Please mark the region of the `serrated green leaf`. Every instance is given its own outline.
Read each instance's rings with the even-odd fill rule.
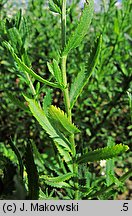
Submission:
[[[3,42],[3,44],[11,53],[14,59],[23,72],[25,72],[29,74],[35,78],[37,80],[52,87],[60,88],[60,86],[54,83],[48,81],[44,79],[37,74],[30,68],[25,65],[24,62],[22,62],[20,58],[16,55],[12,46],[7,42]]]
[[[93,0],[89,0],[87,5],[86,3],[84,6],[84,9],[81,17],[80,22],[77,27],[75,31],[70,37],[68,42],[65,48],[64,47],[63,55],[67,55],[70,51],[71,50],[79,46],[79,45],[82,41],[85,35],[87,34],[88,30],[89,27],[93,16],[94,7],[94,3]]]
[[[46,181],[55,183],[62,182],[63,182],[70,179],[72,176],[73,178],[73,173],[69,173],[65,174],[55,177],[42,176],[42,179],[43,177]]]
[[[129,149],[130,148],[126,145],[119,144],[117,145],[116,145],[112,147],[106,147],[98,149],[94,151],[91,151],[82,156],[78,158],[77,163],[81,164],[82,163],[92,162],[101,160],[106,159],[112,158],[117,156],[123,153]]]
[[[78,128],[73,124],[71,123],[67,117],[67,116],[61,109],[56,107],[56,106],[51,105],[49,108],[49,117],[52,123],[61,131],[67,134],[74,134],[80,132]]]
[[[61,188],[71,188],[71,187],[68,183],[64,182],[60,182],[56,183],[47,181],[45,181],[46,184],[52,187]]]
[[[53,63],[49,63],[48,61],[47,65],[49,70],[59,84],[62,85],[62,75],[61,70],[59,66],[57,61],[54,59],[53,58]]]
[[[49,135],[52,139],[60,145],[64,147],[69,151],[71,151],[70,146],[70,144],[68,140],[60,131],[55,128],[57,127],[53,127],[50,122],[49,120],[42,109],[39,106],[37,102],[33,99],[27,98],[29,97],[24,96],[33,115],[37,120],[42,127]]]
[[[97,41],[94,46],[94,47],[91,52],[90,55],[90,59],[89,57],[88,63],[85,69],[84,71],[84,69],[80,72],[78,74],[71,86],[70,93],[70,105],[71,109],[72,109],[77,99],[81,93],[85,85],[88,83],[89,79],[91,76],[97,64],[101,49],[102,40],[102,36],[100,36],[97,40]],[[85,71],[86,69],[86,73]]]

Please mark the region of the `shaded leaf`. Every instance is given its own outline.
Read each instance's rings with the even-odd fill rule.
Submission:
[[[28,142],[27,145],[25,155],[25,165],[28,178],[28,183],[29,195],[29,199],[33,200],[37,200],[39,196],[39,177],[36,165],[34,161],[33,152],[32,146],[31,143]]]
[[[29,111],[28,107],[23,103],[25,102],[21,102],[18,98],[14,97],[11,93],[7,92],[6,93],[8,97],[11,101],[11,102],[21,109],[22,109],[27,112],[29,112]]]
[[[115,176],[114,171],[115,166],[114,159],[114,158],[107,160],[106,163],[106,182],[107,186],[111,185],[114,181]],[[113,139],[111,138],[113,137],[109,137],[107,145],[108,147],[112,147],[115,146],[115,143]]]
[[[57,149],[59,153],[62,157],[62,158],[66,163],[70,171],[73,172],[72,158],[67,150],[62,147],[62,146],[56,144],[58,143],[55,143]]]

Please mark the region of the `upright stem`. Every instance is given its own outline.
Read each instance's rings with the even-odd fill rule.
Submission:
[[[26,76],[29,82],[29,86],[31,91],[34,97],[36,95],[36,91],[34,87],[31,79],[29,74],[27,73],[26,72]],[[38,104],[41,109],[41,105],[38,99]]]
[[[63,91],[64,99],[65,109],[69,120],[72,122],[72,115],[70,105],[69,91],[68,86],[67,80],[66,67],[67,57],[66,55],[62,55],[61,60],[61,67],[62,73],[63,83],[65,87]],[[75,187],[75,198],[77,201],[78,197],[78,165],[74,162],[76,157],[76,150],[74,138],[74,134],[69,137],[69,138],[71,145],[73,157],[73,170],[75,177],[74,185]],[[62,53],[66,44],[66,0],[63,0],[62,2],[62,6],[61,23],[62,41]]]

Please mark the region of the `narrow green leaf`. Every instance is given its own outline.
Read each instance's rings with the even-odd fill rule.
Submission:
[[[78,74],[71,86],[70,93],[70,105],[71,109],[72,109],[77,99],[81,93],[85,85],[88,83],[89,79],[91,76],[98,62],[99,55],[100,55],[102,40],[102,36],[100,36],[97,40],[97,41],[94,46],[94,47],[91,52],[90,55],[90,59],[89,57],[88,63],[85,69],[86,71],[85,73],[84,69],[80,72]]]
[[[48,81],[44,79],[38,75],[30,68],[25,65],[24,62],[22,62],[20,58],[16,55],[12,46],[7,42],[3,42],[3,44],[11,53],[14,59],[23,72],[25,72],[29,74],[35,78],[37,80],[52,87],[60,88],[60,86],[54,83]]]
[[[57,183],[53,182],[45,181],[46,184],[52,187],[60,188],[64,188],[62,189],[67,188],[71,188],[71,187],[68,183],[64,182],[59,182]]]
[[[15,25],[18,30],[20,27],[20,26],[22,19],[22,9],[20,9],[16,15],[15,20]]]
[[[9,144],[12,150],[15,154],[18,160],[19,165],[20,169],[20,175],[23,181],[23,179],[24,168],[22,158],[20,153],[17,147],[16,146],[14,141],[12,139],[11,142]]]
[[[79,164],[84,163],[98,161],[100,160],[112,158],[117,156],[123,153],[129,149],[130,148],[126,145],[119,144],[117,145],[116,145],[112,147],[105,147],[100,149],[94,150],[96,151],[91,151],[80,157],[79,157],[77,161]]]
[[[53,12],[61,14],[61,10],[59,6],[54,2],[56,1],[50,0],[49,1],[49,9]]]
[[[88,73],[87,75],[87,79],[85,84],[87,83],[90,77],[96,66],[98,62],[99,57],[101,49],[102,41],[102,35],[98,38],[97,39],[97,40],[95,44],[93,49],[91,50],[90,57],[88,61],[87,68]]]
[[[56,107],[56,106],[51,105],[49,108],[49,117],[51,121],[56,127],[57,128],[64,133],[73,134],[80,132],[78,128],[73,124],[70,122],[66,114],[61,109]]]
[[[53,76],[54,77],[55,77],[53,68],[53,64],[48,62],[47,61],[47,66],[50,72]]]
[[[52,139],[60,145],[64,147],[69,151],[71,151],[70,148],[70,144],[68,140],[60,131],[55,128],[57,127],[53,127],[50,122],[49,120],[42,109],[39,106],[37,102],[33,99],[27,98],[29,97],[24,96],[33,115],[37,120],[42,127],[49,135]]]
[[[48,61],[47,65],[49,70],[59,84],[62,85],[62,75],[61,70],[59,66],[57,61],[54,59],[53,58],[53,63],[49,63]]]
[[[70,51],[70,50],[75,48],[79,46],[79,45],[82,41],[85,35],[87,34],[88,30],[89,27],[93,16],[94,7],[94,3],[93,0],[89,0],[88,3],[87,2],[84,6],[84,9],[81,17],[80,22],[77,27],[75,31],[70,37],[68,42],[65,48],[64,47],[63,55],[67,55]]]
[[[68,174],[64,174],[57,177],[53,177],[43,176],[45,175],[42,176],[46,181],[51,182],[58,183],[59,182],[63,182],[70,179],[72,176],[73,178],[73,173],[66,173]]]
[[[12,27],[14,28],[10,28],[7,32],[8,32],[8,37],[11,42],[11,44],[12,44],[14,49],[16,50],[14,51],[17,51],[17,47],[16,47],[18,43],[19,47],[23,46],[22,45],[22,40],[19,32],[17,28],[16,27]]]
[[[70,105],[71,109],[72,109],[77,99],[81,93],[83,89],[85,82],[86,76],[84,70],[84,69],[80,71],[74,81],[71,86],[70,93]]]
[[[38,166],[40,170],[41,167],[41,170],[45,171],[44,170],[44,165],[45,167],[43,156],[42,158],[42,154],[40,154],[37,147],[33,141],[32,143],[33,153],[35,160],[35,164],[36,162],[37,168]]]

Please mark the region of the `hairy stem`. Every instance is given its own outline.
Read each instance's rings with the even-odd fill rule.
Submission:
[[[63,56],[62,54],[61,61],[61,66],[63,81],[63,83],[65,87],[63,91],[64,99],[65,109],[69,120],[72,122],[72,115],[70,105],[69,91],[68,86],[67,79],[66,68],[67,56]],[[62,9],[61,20],[61,24],[62,42],[62,52],[64,48],[66,43],[66,0],[63,0],[62,3]],[[73,170],[75,177],[75,189],[76,187],[75,194],[75,199],[78,199],[78,165],[74,162],[73,163]],[[74,137],[74,134],[69,137],[69,138],[71,145],[73,156],[73,162],[74,160],[75,162],[76,152]]]

